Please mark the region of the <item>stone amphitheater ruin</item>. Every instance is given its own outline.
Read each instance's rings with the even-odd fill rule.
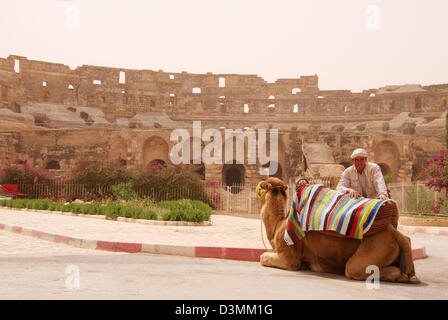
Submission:
[[[225,74],[198,74],[143,70],[134,70],[84,65],[73,69],[66,65],[32,60],[19,56],[11,55],[5,59],[0,58],[0,154],[7,156],[16,163],[27,159],[30,164],[53,170],[61,175],[68,171],[79,158],[98,154],[107,148],[109,160],[121,160],[124,165],[132,166],[137,163],[168,162],[170,149],[175,143],[170,140],[170,133],[176,128],[192,129],[192,121],[201,121],[202,129],[279,128],[277,176],[289,181],[305,174],[316,176],[338,176],[343,168],[350,164],[349,156],[354,148],[363,147],[368,151],[370,160],[380,164],[385,174],[390,172],[393,182],[416,180],[428,157],[436,155],[445,145],[448,84],[423,86],[418,84],[382,87],[355,93],[348,90],[319,90],[317,75],[288,79],[280,79],[270,84],[257,75]],[[230,184],[237,182],[256,182],[261,178],[259,171],[261,164],[249,164],[243,163],[202,165],[206,178]]]

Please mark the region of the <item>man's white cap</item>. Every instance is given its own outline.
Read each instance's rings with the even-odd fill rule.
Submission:
[[[367,153],[366,150],[362,149],[363,148],[359,148],[354,150],[351,156],[351,159],[353,159],[358,156],[360,156],[367,157]]]

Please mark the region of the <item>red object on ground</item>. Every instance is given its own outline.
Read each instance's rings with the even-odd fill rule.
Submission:
[[[25,195],[25,194],[18,192],[18,185],[0,185],[2,192],[6,193],[8,195]]]

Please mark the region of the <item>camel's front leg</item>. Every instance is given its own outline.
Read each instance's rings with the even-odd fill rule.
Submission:
[[[300,269],[300,262],[294,261],[296,262],[289,261],[285,255],[280,254],[273,252],[264,252],[260,257],[260,261],[261,265],[268,267],[273,267],[288,270],[296,270]]]

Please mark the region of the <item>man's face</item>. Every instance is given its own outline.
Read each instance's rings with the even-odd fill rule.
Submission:
[[[353,157],[352,162],[353,164],[359,173],[362,173],[363,169],[364,170],[367,160],[367,158],[362,156],[358,156],[354,158]]]

